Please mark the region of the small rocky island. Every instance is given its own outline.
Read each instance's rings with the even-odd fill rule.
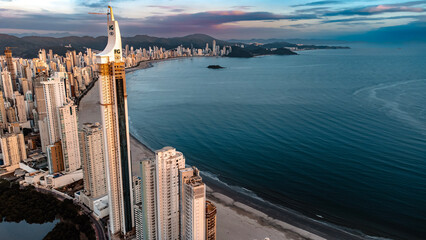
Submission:
[[[210,65],[206,68],[213,69],[222,69],[225,68],[219,65]]]

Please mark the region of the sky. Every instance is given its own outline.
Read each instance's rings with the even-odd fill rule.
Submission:
[[[99,15],[88,15],[89,12],[106,12],[106,7],[109,3],[113,7],[115,17],[119,22],[122,36],[147,35],[165,37],[183,36],[195,33],[203,33],[222,39],[280,38],[285,39],[293,38],[340,39],[363,36],[380,33],[393,33],[392,37],[398,37],[408,31],[410,36],[422,38],[426,35],[426,1],[370,0],[263,0],[156,0],[119,0],[113,1],[91,0],[0,0],[0,33],[13,34],[65,35],[92,36],[102,36],[106,34],[105,16]]]

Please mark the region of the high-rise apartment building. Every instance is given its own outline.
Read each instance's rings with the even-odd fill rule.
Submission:
[[[12,99],[13,97],[13,87],[12,83],[11,76],[10,72],[4,69],[1,74],[2,82],[2,86],[4,94],[4,97],[7,99]]]
[[[10,106],[6,109],[7,120],[9,123],[13,123],[17,122],[16,113],[14,108]]]
[[[205,212],[206,192],[205,185],[202,181],[202,179],[197,168],[193,167],[194,168],[186,168],[180,170],[180,206],[181,214],[180,212],[181,236],[181,240],[205,240],[206,237]]]
[[[142,161],[141,160],[140,165],[141,179],[140,190],[135,190],[135,194],[140,191],[141,197],[140,203],[136,202],[135,209],[135,216],[136,238],[137,240],[148,239],[159,239],[157,233],[158,222],[157,215],[157,196],[156,173],[156,168],[155,159],[146,159]]]
[[[27,122],[27,118],[26,103],[24,99],[24,96],[20,94],[20,93],[16,91],[15,94],[15,102],[18,115],[19,122],[22,123],[23,123]]]
[[[3,161],[5,166],[12,166],[16,165],[20,163],[20,161],[27,159],[26,148],[24,139],[24,135],[21,133],[17,134],[13,133],[11,134],[6,134],[1,137],[1,147],[3,155]]]
[[[216,40],[213,40],[212,49],[213,53],[212,51],[213,55],[216,55],[217,51],[216,53]]]
[[[216,212],[217,214],[216,206],[212,203],[210,201],[206,201],[206,240],[216,240]]]
[[[44,120],[47,116],[46,108],[46,104],[44,92],[44,88],[42,82],[48,81],[47,80],[47,74],[43,72],[40,72],[34,80],[33,85],[34,83],[34,93],[36,101],[36,106],[39,120]]]
[[[133,177],[133,188],[134,194],[133,192],[134,201],[133,199],[134,207],[134,214],[135,218],[134,223],[135,221],[136,235],[136,240],[143,240],[143,219],[142,198],[142,186],[141,188],[142,181],[140,177],[134,176]],[[148,239],[150,238],[146,238],[144,239]]]
[[[55,144],[47,146],[47,153],[48,163],[49,173],[52,174],[59,172],[64,171],[64,165],[62,147],[61,141],[59,141],[55,143]]]
[[[78,134],[78,120],[77,115],[76,106],[71,103],[69,103],[64,106],[59,108],[59,115],[60,135],[63,151],[64,168],[66,172],[73,172],[81,167],[81,161],[79,141]]]
[[[58,78],[48,78],[48,80],[41,82],[43,86],[46,111],[48,127],[49,139],[49,143],[52,144],[60,140],[60,128],[58,120],[58,108],[63,106],[65,102],[65,94],[64,83]],[[63,146],[66,143],[62,142]]]
[[[134,204],[137,204],[142,202],[142,198],[141,193],[142,190],[141,185],[142,181],[140,177],[136,176],[133,176],[133,191],[134,191],[133,195],[134,199],[133,200]]]
[[[113,234],[119,233],[126,234],[132,230],[134,224],[133,199],[129,135],[125,73],[125,66],[122,60],[122,50],[121,37],[118,23],[114,18],[113,12],[111,7],[109,7],[108,20],[108,42],[106,48],[96,56],[96,62],[99,68],[100,96],[102,123],[104,134],[104,141],[107,170],[107,180],[109,199],[109,209],[110,229]]]
[[[38,127],[40,135],[40,139],[42,150],[45,154],[47,150],[46,148],[49,144],[49,134],[48,129],[47,118],[42,119],[44,120],[38,120]]]
[[[102,126],[98,123],[91,124],[91,123],[84,124],[82,129],[79,133],[80,137],[80,150],[82,166],[83,170],[84,188],[84,193],[88,196],[92,198],[97,198],[103,196],[107,194],[107,187],[106,174],[105,159],[104,150],[103,133]]]
[[[180,220],[179,201],[179,170],[185,168],[185,159],[182,153],[177,151],[172,147],[165,147],[155,152],[156,184],[156,190],[157,194],[156,198],[157,202],[157,217],[158,221],[157,228],[157,239],[161,239],[180,240],[180,228],[179,224]]]
[[[6,128],[7,124],[7,117],[5,105],[3,94],[2,90],[1,92],[0,90],[0,129],[2,129]]]
[[[4,51],[6,58],[6,62],[9,73],[10,71],[11,79],[12,91],[17,91],[16,78],[15,66],[14,65],[12,56],[12,52],[10,48],[6,47],[5,51]]]

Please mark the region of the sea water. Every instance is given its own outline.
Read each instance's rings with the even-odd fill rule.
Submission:
[[[193,165],[227,185],[234,186],[268,202],[293,209],[320,220],[355,229],[377,236],[396,238],[421,238],[426,235],[426,46],[373,46],[356,44],[349,50],[326,50],[304,51],[296,56],[266,56],[244,59],[207,57],[180,59],[155,63],[153,68],[136,71],[127,75],[128,100],[131,132],[144,143],[155,150],[169,145],[184,153],[187,164]],[[215,70],[205,68],[212,64],[222,65],[224,69]]]

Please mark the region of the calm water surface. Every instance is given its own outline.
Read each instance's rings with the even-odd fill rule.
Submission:
[[[127,77],[131,131],[151,148],[158,149],[166,145],[174,146],[185,154],[188,164],[195,165],[208,174],[216,177],[222,182],[278,205],[289,207],[311,216],[321,215],[325,221],[333,222],[377,236],[414,239],[426,237],[426,47],[385,47],[356,45],[350,50],[326,50],[301,52],[299,56],[267,56],[248,59],[208,58],[182,59],[158,63],[152,68],[131,73]],[[205,68],[211,64],[223,65],[226,69],[214,70]]]
[[[29,239],[36,240],[42,240],[55,226],[60,220],[55,220],[55,221],[42,224],[30,224],[24,221],[18,223],[12,222],[0,222],[0,239],[15,240]]]

